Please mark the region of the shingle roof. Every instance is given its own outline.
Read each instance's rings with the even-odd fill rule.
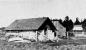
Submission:
[[[12,24],[5,28],[5,30],[27,30],[38,29],[44,22],[45,21],[49,18],[48,17],[45,17],[41,18],[36,18],[26,19],[22,19],[14,21]]]

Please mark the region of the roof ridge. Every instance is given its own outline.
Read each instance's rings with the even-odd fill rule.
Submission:
[[[45,19],[50,17],[38,17],[36,18],[30,18],[18,19],[15,20],[22,20],[31,19],[36,19],[41,18]]]

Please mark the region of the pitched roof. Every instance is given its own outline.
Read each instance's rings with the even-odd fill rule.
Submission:
[[[82,25],[74,25],[73,30],[83,30]]]
[[[42,18],[36,18],[24,19],[17,20],[12,23],[12,24],[5,28],[5,30],[32,30],[33,28],[33,30],[37,29],[48,19],[50,19],[48,17],[44,17]]]
[[[52,20],[52,22],[57,29],[57,30],[60,29],[65,29],[65,27],[58,21],[60,20]]]

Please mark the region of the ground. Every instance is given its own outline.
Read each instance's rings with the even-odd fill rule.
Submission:
[[[0,50],[52,50],[53,49],[53,50],[57,50],[58,49],[58,50],[64,50],[64,49],[68,49],[71,50],[71,48],[73,47],[73,49],[75,48],[76,50],[78,47],[82,47],[82,44],[81,43],[86,44],[86,40],[82,40],[81,38],[80,40],[76,40],[76,41],[73,40],[61,40],[59,41],[57,43],[55,42],[55,43],[40,43],[40,42],[29,43],[29,44],[21,43],[20,45],[19,43],[8,43],[9,42],[3,41],[3,40],[0,40]],[[76,42],[76,41],[79,41],[79,42]],[[86,48],[86,45],[85,48]],[[82,41],[84,41],[82,42]],[[72,46],[70,47],[70,46]],[[80,42],[80,43],[79,43]],[[84,43],[83,42],[84,42]],[[80,46],[81,45],[81,46]],[[84,45],[83,45],[84,46]],[[63,48],[64,48],[64,49]]]
[[[3,37],[1,33],[0,38],[0,50],[85,50],[86,48],[86,38],[79,38],[73,39],[75,38],[68,39],[64,39],[60,40],[57,42],[45,42],[47,43],[39,42],[25,43],[18,43],[10,42],[10,43],[5,40],[4,39],[4,35]]]

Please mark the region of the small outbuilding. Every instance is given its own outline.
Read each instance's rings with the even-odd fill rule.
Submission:
[[[73,33],[75,36],[76,37],[86,37],[85,30],[84,32],[83,28],[81,24],[79,25],[74,25],[73,29],[69,32]]]
[[[57,35],[62,36],[60,37],[65,36],[66,36],[66,28],[61,24],[60,24],[59,20],[55,19],[51,20],[54,25],[55,26],[57,30],[56,31]]]

